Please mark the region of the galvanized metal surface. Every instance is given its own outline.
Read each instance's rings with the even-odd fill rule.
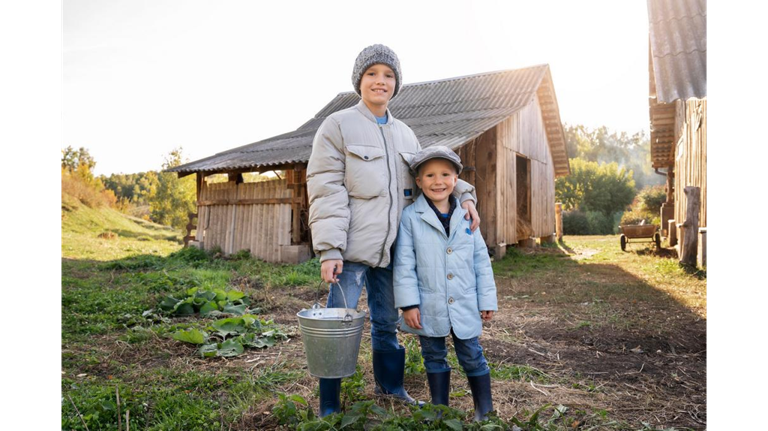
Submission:
[[[706,57],[707,46],[706,23],[706,0],[648,0],[649,33],[651,54],[656,87],[656,98],[658,103],[669,103],[677,99],[686,100],[691,97],[700,98],[706,97],[707,76]]]
[[[349,377],[355,373],[366,313],[347,308],[319,308],[316,303],[313,308],[300,311],[297,315],[304,345],[309,373],[314,377],[325,378],[338,378]]]

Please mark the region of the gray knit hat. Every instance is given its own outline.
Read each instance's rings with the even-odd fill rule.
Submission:
[[[423,149],[416,154],[409,162],[410,169],[414,175],[418,175],[418,168],[423,164],[429,160],[439,158],[447,160],[453,164],[457,170],[457,174],[460,174],[463,169],[460,157],[451,149],[445,146],[438,145],[434,145]]]
[[[390,67],[394,71],[396,79],[396,83],[394,92],[390,101],[398,94],[402,80],[399,60],[396,54],[391,49],[384,45],[380,44],[376,44],[364,48],[359,54],[355,62],[352,74],[352,82],[356,93],[361,96],[360,87],[360,83],[364,72],[370,67],[375,64],[384,64]]]

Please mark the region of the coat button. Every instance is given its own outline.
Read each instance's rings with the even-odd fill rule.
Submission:
[[[367,156],[364,156],[364,159],[367,160],[369,159],[369,156],[365,155]]]
[[[446,251],[448,253],[446,254],[451,254],[453,250],[452,249],[451,247],[448,247]]]
[[[447,276],[448,280],[452,280],[454,276],[452,273],[449,273]]]
[[[450,297],[448,301],[449,304],[453,304],[455,301],[453,297]]]

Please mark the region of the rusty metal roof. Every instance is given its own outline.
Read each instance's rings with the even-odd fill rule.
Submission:
[[[567,175],[570,171],[554,88],[548,64],[521,69],[500,71],[427,82],[403,85],[397,98],[390,103],[389,108],[394,116],[412,128],[423,147],[439,144],[455,149],[482,134],[534,100],[537,93],[554,162],[556,175]],[[345,92],[338,95],[311,119],[294,131],[230,150],[168,170],[181,173],[230,171],[307,162],[311,153],[313,139],[316,131],[327,116],[339,110],[353,106],[359,102],[359,96],[353,92]]]
[[[657,103],[670,103],[677,99],[686,100],[691,97],[702,98],[706,97],[707,72],[706,61],[707,42],[706,27],[706,0],[648,0],[649,34],[653,76],[655,80]]]

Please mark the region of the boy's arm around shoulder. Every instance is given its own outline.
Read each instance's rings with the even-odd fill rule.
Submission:
[[[344,185],[345,167],[345,155],[343,149],[343,140],[338,122],[330,116],[321,125],[314,138],[313,145],[307,168],[307,188],[310,206],[309,219],[309,225],[312,232],[313,248],[320,256],[320,262],[331,259],[342,259],[341,252],[346,248],[347,234],[350,218],[348,193]]]
[[[405,209],[402,215],[397,237],[394,260],[393,281],[394,288],[395,308],[401,308],[420,304],[420,298],[416,268],[416,257],[411,222],[413,211],[412,206]]]
[[[474,266],[476,277],[478,301],[478,307],[480,311],[496,311],[498,308],[496,287],[492,267],[488,250],[479,228],[473,233],[474,245]]]
[[[458,199],[460,205],[466,201],[470,200],[477,205],[477,199],[475,187],[463,180],[459,179],[456,185],[452,194],[454,196]]]

